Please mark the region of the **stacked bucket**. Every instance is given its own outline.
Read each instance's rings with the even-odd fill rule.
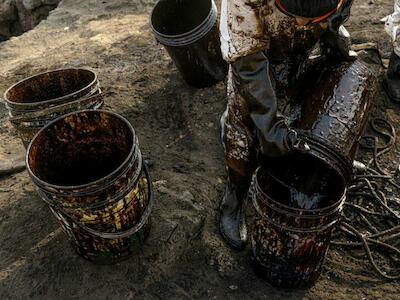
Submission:
[[[41,128],[54,119],[65,114],[82,109],[100,109],[103,105],[103,99],[98,79],[96,73],[88,69],[82,68],[67,68],[48,72],[36,75],[25,79],[12,86],[5,92],[4,97],[9,114],[11,122],[18,132],[25,147],[27,147],[34,136]]]
[[[91,261],[102,264],[112,264],[127,258],[139,250],[150,231],[150,214],[153,202],[152,182],[142,157],[137,136],[131,124],[121,116],[111,112],[100,110],[103,105],[103,98],[97,76],[93,71],[84,68],[76,69],[71,68],[43,73],[26,79],[10,87],[4,95],[11,122],[17,130],[27,151],[26,164],[30,176],[40,196],[47,204],[78,254]]]
[[[153,199],[151,182],[148,171],[144,165],[137,137],[133,128],[127,120],[116,114],[100,110],[84,110],[64,116],[52,122],[40,131],[29,146],[26,164],[30,175],[41,197],[49,206],[79,254],[92,261],[104,264],[115,263],[128,257],[140,248],[150,229],[150,215]]]

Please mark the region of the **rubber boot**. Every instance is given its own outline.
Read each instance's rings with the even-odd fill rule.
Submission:
[[[389,66],[386,75],[384,76],[383,85],[386,92],[388,96],[393,102],[400,103],[400,57],[398,56],[393,52],[392,53],[390,59]]]
[[[226,188],[225,194],[221,202],[220,209],[220,217],[219,224],[221,235],[230,247],[237,250],[241,250],[246,246],[247,240],[247,229],[245,219],[244,206],[248,195],[248,191],[252,177],[245,177],[240,175],[236,172],[229,168],[228,169],[228,182]]]

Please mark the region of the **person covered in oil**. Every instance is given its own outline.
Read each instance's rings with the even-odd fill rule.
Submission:
[[[284,117],[278,113],[278,99],[290,97],[288,92],[298,81],[302,67],[310,58],[310,54],[317,49],[322,57],[329,63],[355,59],[349,50],[350,44],[350,37],[343,25],[349,16],[353,0],[222,0],[221,21],[220,25],[221,37],[221,47],[224,58],[230,65],[228,81],[228,102],[226,110],[221,119],[222,135],[228,178],[226,190],[220,205],[220,231],[223,237],[230,246],[236,249],[244,248],[247,238],[246,224],[243,211],[253,173],[264,157],[274,157],[286,155],[293,151],[308,151],[310,146],[298,136],[296,131],[288,126]]]
[[[383,85],[387,94],[392,101],[396,103],[400,103],[400,0],[394,0],[394,13],[384,18],[385,22],[385,29],[391,38],[393,42],[393,50],[391,54],[388,68],[387,72],[384,77]]]

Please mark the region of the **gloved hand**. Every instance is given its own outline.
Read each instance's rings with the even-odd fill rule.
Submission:
[[[350,17],[350,13],[352,5],[354,1],[355,0],[345,0],[345,2],[343,5],[340,10],[339,10],[328,19],[328,23],[329,29],[332,32],[338,32],[340,26],[344,24],[348,19]]]
[[[347,21],[350,16],[351,8],[354,0],[345,0],[345,1],[341,8],[334,14],[328,19],[328,30],[322,38],[321,43],[321,47],[324,53],[330,57],[330,58],[349,61],[353,61],[357,58],[357,54],[353,51],[350,50],[351,42],[350,35],[343,25]]]
[[[296,132],[288,127],[283,117],[277,115],[277,101],[270,77],[269,72],[269,62],[265,53],[261,52],[241,58],[232,64],[232,70],[234,83],[239,93],[246,101],[250,117],[257,131],[257,135],[262,153],[267,156],[280,156],[294,150],[307,151],[309,148],[307,144],[299,139]]]
[[[298,151],[302,153],[306,153],[310,151],[310,148],[307,142],[304,140],[298,137],[298,135],[296,131],[292,129],[290,129],[287,135],[288,147],[293,151]]]
[[[331,59],[335,59],[341,61],[353,61],[357,58],[357,54],[353,51],[351,51],[351,39],[350,35],[344,26],[340,26],[337,32],[327,31],[321,39],[321,46],[323,55],[327,55]]]

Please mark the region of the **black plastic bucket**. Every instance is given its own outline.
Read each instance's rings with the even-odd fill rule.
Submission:
[[[18,132],[25,147],[27,147],[33,137],[44,125],[62,115],[67,113],[84,109],[98,109],[102,107],[103,102],[97,74],[91,70],[83,68],[68,68],[42,73],[25,79],[13,85],[5,92],[4,97],[9,114],[11,122]]]
[[[50,123],[40,130],[28,147],[26,162],[28,171],[42,199],[48,204],[78,253],[85,258],[98,263],[109,264],[123,260],[139,250],[150,229],[150,216],[153,200],[152,183],[142,158],[137,137],[133,128],[127,120],[117,114],[100,110],[84,110],[63,116]]]
[[[316,282],[320,275],[323,263],[330,244],[331,234],[340,218],[340,214],[345,200],[345,181],[342,175],[323,161],[309,154],[295,154],[288,157],[273,160],[264,167],[260,167],[255,174],[252,189],[252,196],[253,204],[258,214],[252,229],[252,256],[257,273],[274,286],[284,288],[307,288]]]
[[[372,103],[377,91],[377,74],[368,67],[358,60],[354,62],[344,62],[338,65],[330,65],[325,62],[317,65],[316,69],[311,70],[306,82],[301,82],[298,89],[292,98],[291,109],[289,117],[292,121],[290,125],[298,131],[302,138],[306,139],[310,146],[311,152],[334,167],[350,182],[352,175],[352,164],[356,154],[358,146],[366,125]]]
[[[220,48],[219,29],[217,19],[217,9],[213,0],[159,0],[151,13],[151,26],[156,39],[164,46],[180,72],[184,79],[189,85],[200,88],[211,86],[220,81],[224,80],[228,70],[226,62],[223,60]]]

